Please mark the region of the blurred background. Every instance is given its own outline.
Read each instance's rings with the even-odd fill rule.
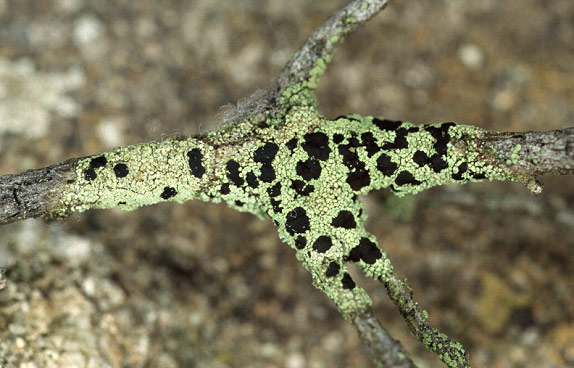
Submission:
[[[341,318],[329,300],[311,286],[311,278],[295,259],[293,251],[279,241],[271,220],[262,221],[219,205],[191,201],[183,205],[161,204],[131,212],[93,210],[58,223],[30,220],[0,228],[0,266],[9,266],[6,285],[0,292],[0,367],[352,367],[373,366],[352,327]],[[176,134],[194,135],[216,128],[223,107],[271,84],[286,61],[312,31],[346,1],[98,0],[0,0],[0,174],[16,173],[129,144],[161,139]],[[574,367],[574,182],[572,177],[543,178],[546,190],[535,198],[524,187],[509,182],[440,187],[400,201],[382,191],[364,198],[370,217],[368,224],[401,275],[408,278],[434,326],[466,345],[475,367]],[[318,90],[321,112],[331,118],[347,113],[358,113],[425,123],[456,121],[502,131],[549,130],[574,126],[574,2],[568,0],[476,1],[395,1],[342,45]],[[421,368],[442,365],[413,339],[379,283],[353,276],[371,295],[378,315],[392,335],[403,342]]]

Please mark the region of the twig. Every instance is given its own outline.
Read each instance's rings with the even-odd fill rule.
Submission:
[[[402,346],[399,341],[392,338],[378,320],[374,314],[373,310],[369,308],[355,318],[352,322],[358,332],[361,339],[372,351],[376,363],[383,367],[402,368],[412,368],[417,367],[410,358],[408,353]]]

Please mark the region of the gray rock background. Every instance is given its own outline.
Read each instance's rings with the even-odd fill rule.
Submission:
[[[30,220],[0,228],[0,266],[9,268],[0,281],[0,367],[356,367],[373,365],[353,330],[339,315],[328,300],[312,287],[310,277],[296,261],[292,250],[279,242],[272,224],[221,206],[192,201],[184,205],[162,204],[127,213],[115,210],[86,212],[59,223]],[[291,54],[314,28],[346,1],[321,1],[115,0],[0,0],[0,174],[14,173],[129,144],[161,139],[174,134],[196,134],[217,127],[222,105],[232,103],[271,83]],[[545,192],[536,198],[514,183],[488,183],[432,189],[412,199],[397,201],[380,192],[365,198],[370,214],[369,224],[401,274],[409,279],[421,304],[429,311],[433,325],[466,344],[475,367],[561,367],[574,365],[574,186],[572,177],[545,178]],[[464,121],[494,130],[548,130],[574,126],[574,4],[571,0],[473,1],[393,1],[386,10],[348,40],[335,57],[318,91],[322,112],[329,117],[352,112],[420,122]],[[440,366],[438,360],[413,340],[379,283],[358,279],[372,294],[377,312],[393,335],[404,343],[422,367]]]

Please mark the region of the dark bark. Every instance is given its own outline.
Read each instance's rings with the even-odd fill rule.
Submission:
[[[65,217],[70,212],[66,210],[60,211],[59,207],[60,197],[63,188],[69,181],[73,181],[76,175],[74,170],[77,159],[74,159],[61,164],[40,169],[30,170],[20,174],[0,176],[0,224],[5,224],[29,218],[43,217],[51,219],[55,219]]]

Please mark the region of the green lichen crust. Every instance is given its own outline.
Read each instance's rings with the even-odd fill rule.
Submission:
[[[118,207],[127,210],[163,201],[184,201],[195,199],[217,202],[225,201],[233,208],[272,218],[279,231],[280,238],[295,250],[298,258],[312,274],[315,285],[333,300],[344,317],[351,320],[359,312],[369,307],[371,302],[365,291],[355,284],[344,265],[349,262],[357,263],[367,276],[387,283],[393,268],[374,237],[366,232],[363,225],[366,216],[357,197],[374,189],[389,188],[397,195],[414,194],[436,185],[493,179],[510,179],[510,174],[481,160],[471,142],[485,132],[478,128],[450,123],[420,125],[371,117],[350,115],[328,120],[318,114],[313,103],[289,109],[281,123],[253,124],[248,121],[226,125],[219,130],[202,137],[170,140],[126,147],[78,161],[76,170],[77,178],[65,191],[66,204],[76,211],[98,208]],[[457,360],[447,353],[443,360]]]

